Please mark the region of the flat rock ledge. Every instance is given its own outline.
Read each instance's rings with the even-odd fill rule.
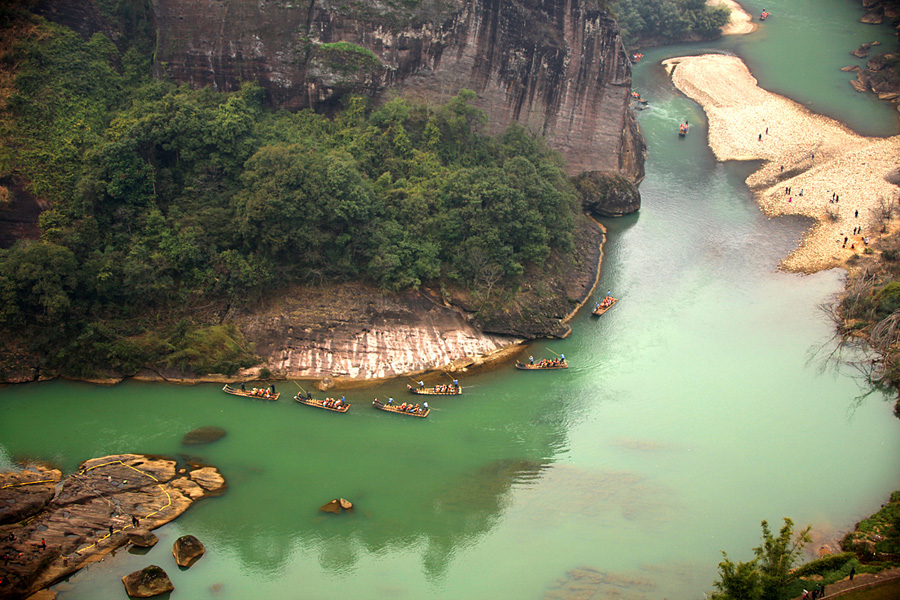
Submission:
[[[212,467],[191,470],[177,468],[176,461],[168,458],[134,454],[118,454],[89,460],[81,464],[78,471],[64,478],[59,470],[31,466],[21,471],[0,473],[0,558],[8,557],[0,590],[0,598],[18,599],[23,598],[58,581],[131,541],[136,530],[149,531],[171,521],[181,514],[196,500],[220,493],[225,487],[224,478]]]

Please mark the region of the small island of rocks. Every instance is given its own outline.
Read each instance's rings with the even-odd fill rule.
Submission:
[[[174,459],[134,454],[118,454],[89,460],[81,464],[76,472],[64,478],[60,470],[39,466],[30,466],[20,471],[0,473],[0,559],[3,563],[0,597],[14,599],[23,598],[54,583],[135,539],[153,539],[149,531],[173,520],[199,499],[223,492],[225,480],[214,467],[179,468]]]

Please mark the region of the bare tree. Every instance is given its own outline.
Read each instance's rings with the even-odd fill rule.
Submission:
[[[876,219],[881,225],[881,233],[887,232],[888,224],[892,219],[894,213],[897,209],[897,199],[881,194],[878,198],[879,203],[878,207],[872,209]]]

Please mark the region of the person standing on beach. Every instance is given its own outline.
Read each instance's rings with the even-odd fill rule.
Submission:
[[[855,210],[854,218],[858,218],[858,210]]]

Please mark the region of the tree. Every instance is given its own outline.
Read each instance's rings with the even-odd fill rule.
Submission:
[[[719,593],[712,594],[712,600],[760,600],[762,596],[762,586],[756,561],[733,563],[723,551],[723,561],[719,563],[720,579],[714,584]]]
[[[780,600],[783,592],[792,579],[791,572],[796,561],[800,558],[803,547],[810,541],[809,526],[795,535],[792,520],[784,517],[784,524],[777,537],[773,535],[766,520],[761,522],[762,532],[762,544],[753,550],[755,558],[748,562],[733,563],[723,551],[724,560],[719,564],[719,580],[713,584],[718,591],[712,595],[713,600]]]
[[[791,578],[791,570],[796,562],[800,557],[804,546],[812,540],[809,535],[810,527],[807,527],[795,535],[793,529],[792,519],[784,518],[784,524],[777,537],[773,536],[768,526],[767,521],[763,520],[761,524],[763,532],[763,543],[754,550],[759,566],[763,588],[763,598],[767,600],[778,600],[780,590],[787,586]]]

